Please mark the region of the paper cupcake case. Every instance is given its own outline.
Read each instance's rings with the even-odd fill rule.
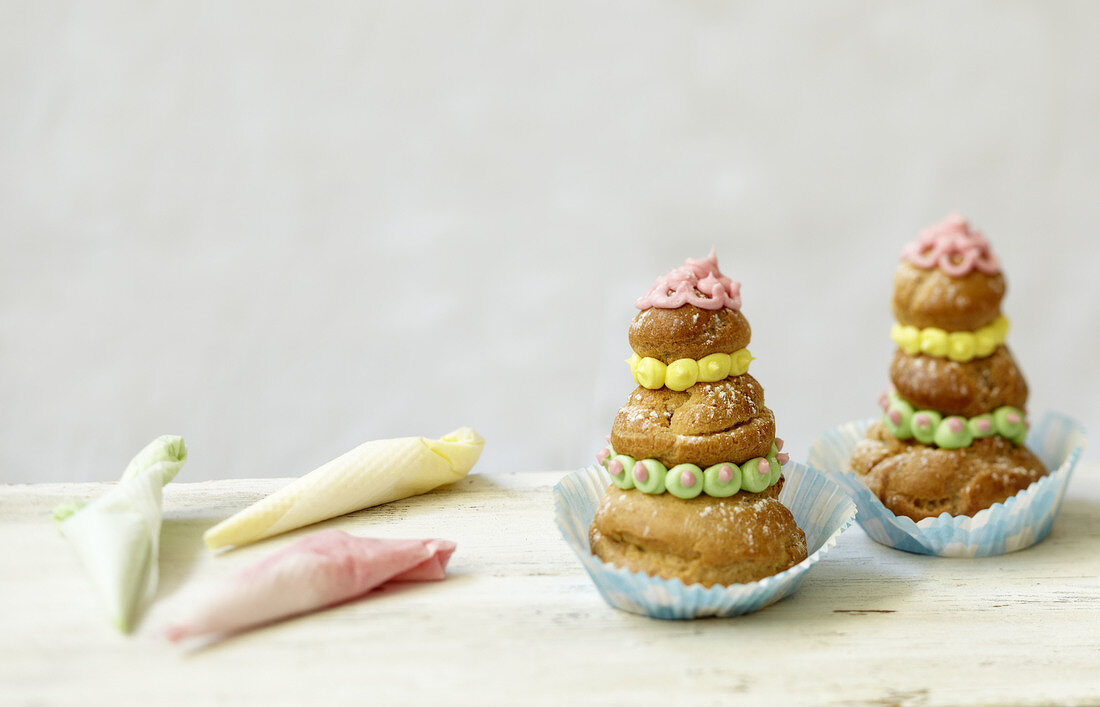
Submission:
[[[729,617],[749,613],[769,605],[795,592],[804,580],[806,572],[836,544],[840,535],[853,521],[857,509],[843,490],[821,473],[795,462],[789,462],[783,469],[786,482],[778,499],[792,511],[798,525],[805,532],[809,554],[806,560],[781,573],[755,582],[706,588],[699,584],[686,585],[678,579],[665,579],[616,567],[599,559],[590,551],[588,532],[599,502],[612,482],[607,472],[601,467],[594,466],[571,473],[553,488],[556,521],[566,541],[578,556],[603,598],[612,606],[622,610],[662,619],[689,619],[707,617]]]
[[[908,517],[895,515],[865,486],[858,476],[847,471],[847,464],[857,443],[862,440],[873,419],[850,422],[828,431],[812,444],[808,460],[809,466],[819,469],[847,490],[858,508],[857,521],[867,534],[878,543],[909,552],[947,557],[984,557],[1000,555],[1029,547],[1043,540],[1049,533],[1060,509],[1070,478],[1086,443],[1085,429],[1078,421],[1059,413],[1049,412],[1029,432],[1025,445],[1038,456],[1051,472],[1004,502],[998,503],[971,516],[952,516],[948,514],[915,522]]]

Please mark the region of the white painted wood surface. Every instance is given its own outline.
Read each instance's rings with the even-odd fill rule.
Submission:
[[[1037,547],[1003,557],[966,561],[916,556],[875,545],[856,527],[809,575],[799,594],[754,614],[739,618],[670,623],[620,612],[604,604],[553,524],[551,489],[561,472],[474,476],[435,493],[359,513],[223,555],[210,553],[200,544],[202,530],[287,482],[268,479],[169,484],[165,491],[160,592],[134,636],[121,637],[108,625],[76,560],[50,523],[49,509],[64,498],[95,496],[102,484],[0,486],[0,704],[323,704],[331,702],[364,704],[789,703],[957,704],[962,703],[1100,703],[1100,465],[1079,467],[1053,534]],[[382,590],[360,601],[242,635],[201,651],[183,652],[157,638],[157,629],[208,584],[321,526],[387,537],[445,537],[459,543],[446,582]]]

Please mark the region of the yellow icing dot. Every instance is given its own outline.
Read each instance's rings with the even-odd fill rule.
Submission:
[[[976,346],[976,336],[969,332],[954,332],[949,335],[948,340],[948,356],[951,360],[959,362],[965,362],[969,361],[974,357]]]
[[[698,363],[694,360],[685,358],[677,360],[667,366],[665,377],[665,385],[669,388],[676,391],[683,391],[695,384],[699,377],[700,367]]]
[[[920,351],[931,356],[942,357],[946,356],[948,349],[948,333],[942,329],[931,327],[923,329],[920,333]]]
[[[730,375],[742,375],[748,371],[749,365],[753,357],[747,348],[743,348],[731,355],[731,364]]]
[[[975,354],[979,357],[984,357],[988,356],[995,350],[998,345],[997,337],[987,326],[975,332]]]
[[[698,380],[702,382],[714,382],[722,380],[730,375],[731,365],[731,355],[724,353],[717,353],[706,356],[698,361],[699,372],[698,376]]]
[[[664,385],[667,366],[662,362],[654,358],[646,357],[640,360],[635,371],[635,376],[638,384],[648,389],[659,389]]]
[[[894,339],[895,343],[907,354],[914,355],[920,352],[921,336],[921,332],[917,327],[909,325],[899,327],[897,338]]]
[[[635,383],[639,383],[637,373],[637,367],[642,358],[635,352],[633,352],[631,357],[625,361],[630,368],[631,373]]]

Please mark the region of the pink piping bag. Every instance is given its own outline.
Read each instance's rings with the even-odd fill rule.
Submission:
[[[354,599],[389,581],[435,581],[444,579],[446,565],[456,546],[453,542],[437,539],[415,540],[361,538],[336,530],[327,530],[312,534],[251,566],[232,578],[181,622],[166,628],[165,635],[170,641],[178,641],[197,636],[234,633]]]

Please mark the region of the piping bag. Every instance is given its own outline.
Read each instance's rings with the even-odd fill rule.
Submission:
[[[63,503],[54,509],[53,517],[61,534],[72,546],[96,588],[113,623],[122,632],[129,633],[138,604],[150,601],[157,590],[159,542],[162,520],[162,487],[172,480],[186,461],[187,453],[182,437],[165,435],[157,438],[138,453],[126,467],[118,484],[108,492],[87,504],[76,500]]]
[[[199,636],[225,636],[360,597],[376,587],[391,581],[435,581],[444,579],[446,565],[456,545],[448,540],[383,539],[356,537],[334,528],[314,533],[250,566],[218,587],[181,621],[170,626],[163,633],[172,642]]]
[[[362,509],[425,493],[439,486],[463,479],[479,458],[485,440],[469,427],[462,427],[438,439],[409,437],[367,442],[303,476],[206,531],[203,537],[207,546],[212,549],[228,546],[240,546]]]

